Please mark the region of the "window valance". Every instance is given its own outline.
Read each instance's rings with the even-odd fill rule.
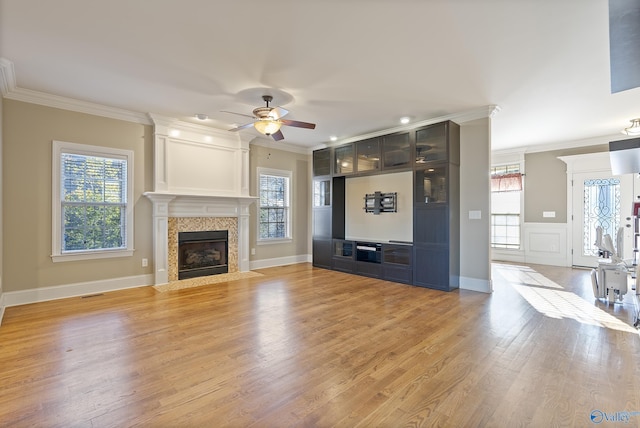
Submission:
[[[491,191],[494,192],[522,191],[522,173],[509,173],[507,174],[495,174],[491,176]]]

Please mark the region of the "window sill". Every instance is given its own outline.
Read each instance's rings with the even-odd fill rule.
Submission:
[[[110,251],[81,252],[74,253],[58,254],[51,255],[53,263],[62,262],[85,260],[102,259],[108,258],[127,257],[132,256],[135,250],[114,250]]]
[[[287,243],[291,243],[294,241],[290,238],[284,238],[280,239],[259,240],[256,243],[258,246],[263,245],[282,244]]]

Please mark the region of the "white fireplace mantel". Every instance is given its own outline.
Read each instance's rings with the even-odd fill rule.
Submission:
[[[162,192],[145,192],[144,195],[152,201],[154,208],[153,215],[165,215],[169,217],[238,217],[244,214],[248,215],[248,206],[255,201],[258,197],[248,196],[242,196],[234,197],[226,196],[206,195],[200,194],[196,195]],[[156,207],[164,211],[156,212]]]
[[[249,196],[249,140],[241,133],[233,133],[157,115],[149,115],[154,124],[154,168],[153,191],[144,193],[153,203],[153,235],[155,278],[155,285],[169,283],[168,266],[168,235],[169,217],[234,217],[238,219],[238,268],[240,272],[249,271],[249,206],[257,198]]]
[[[168,225],[170,217],[234,217],[238,219],[238,268],[240,272],[249,271],[249,206],[258,198],[252,197],[237,197],[202,195],[191,195],[160,192],[145,192],[144,196],[150,199],[153,205],[153,240],[155,269],[154,274],[154,286],[169,283],[169,264]]]

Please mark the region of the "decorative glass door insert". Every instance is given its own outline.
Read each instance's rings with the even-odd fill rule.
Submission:
[[[617,231],[620,225],[621,194],[620,187],[620,179],[616,178],[584,179],[583,232],[583,237],[582,254],[586,256],[598,256],[598,249],[595,244],[596,238],[596,228],[599,226],[603,228],[602,235],[609,234],[615,242]]]

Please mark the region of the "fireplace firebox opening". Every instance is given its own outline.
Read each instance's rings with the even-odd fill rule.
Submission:
[[[217,231],[178,232],[178,280],[218,274],[228,273],[228,230],[219,230]]]

